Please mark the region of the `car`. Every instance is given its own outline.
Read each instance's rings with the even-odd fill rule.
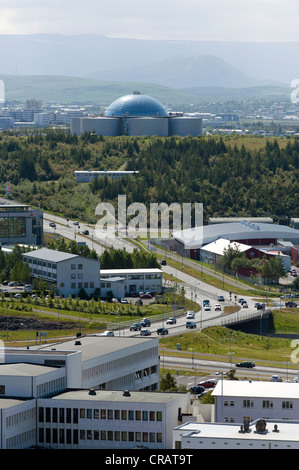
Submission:
[[[118,303],[119,302],[117,298],[112,298],[111,301],[113,303]]]
[[[198,384],[196,385],[204,387],[204,389],[210,388],[214,388],[217,384],[219,382],[215,379],[212,379],[205,381]]]
[[[19,299],[20,298],[20,294],[18,293],[14,295],[14,298]]]
[[[211,311],[211,308],[209,304],[205,304],[207,305],[204,305],[204,311]]]
[[[219,295],[221,296],[218,296],[218,301],[224,301],[225,300],[223,295]]]
[[[187,311],[186,319],[193,319],[195,318],[195,314],[194,311],[190,310],[192,311]]]
[[[293,272],[290,274],[294,277],[297,277],[297,272]]]
[[[56,224],[54,222],[50,222],[49,225],[50,227],[55,228],[56,228]]]
[[[120,303],[124,304],[128,304],[129,303],[127,299],[125,298],[121,298]]]
[[[105,332],[101,333],[101,336],[107,336],[111,337],[114,336],[114,332],[112,331],[103,331]]]
[[[73,225],[78,226],[79,226],[79,222],[78,221],[74,221],[73,224]]]
[[[221,305],[220,304],[216,304],[215,307],[215,311],[221,311]]]
[[[82,234],[83,232],[83,235],[89,235],[89,230],[83,230]]]
[[[162,260],[161,262],[162,263],[160,264],[165,266],[166,264],[166,260]]]
[[[256,306],[257,310],[261,309],[265,309],[265,303],[261,303],[263,304],[258,304],[257,308]]]
[[[248,306],[247,302],[243,302],[242,305],[243,308],[248,308]]]
[[[186,324],[186,328],[190,328],[191,329],[196,328],[196,323],[192,321],[187,321]]]
[[[141,322],[140,323],[141,326],[143,327],[147,327],[151,326],[151,321],[147,318],[143,318]]]
[[[20,284],[16,281],[12,281],[8,283],[8,286],[13,287],[17,286]]]
[[[271,379],[270,380],[270,381],[275,382],[282,382],[282,378],[278,375],[272,375]]]
[[[255,367],[255,364],[253,362],[247,361],[242,361],[244,362],[236,363],[235,365],[236,367],[240,367],[251,368]]]
[[[130,326],[130,331],[140,331],[141,329],[141,327],[140,323],[134,323],[134,324]]]
[[[245,301],[245,299],[241,298],[240,298],[238,302],[242,304],[243,301]]]
[[[177,320],[176,322],[176,318],[172,317],[170,318],[166,321],[166,324],[176,324]]]
[[[157,334],[160,335],[164,335],[168,334],[168,332],[167,328],[163,327],[157,329]]]
[[[203,305],[204,305],[208,304],[209,306],[210,302],[209,300],[203,300]]]
[[[148,329],[144,329],[146,330],[141,330],[140,333],[141,336],[146,336],[151,335],[151,331]]]
[[[205,391],[205,387],[201,385],[196,385],[198,386],[193,386],[188,390],[190,390],[192,394],[197,395],[201,394]]]
[[[141,297],[139,298],[144,299],[152,299],[152,295],[148,293],[146,293],[139,296]]]
[[[285,306],[289,308],[293,308],[297,307],[297,304],[296,303],[292,301],[287,301],[289,302],[285,302]]]

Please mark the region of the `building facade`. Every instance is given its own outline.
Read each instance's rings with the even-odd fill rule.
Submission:
[[[8,244],[17,244],[15,243],[30,245],[34,245],[38,246],[43,244],[43,211],[32,209],[27,205],[19,204],[11,204],[0,204],[0,240],[3,245]]]
[[[159,294],[162,293],[162,280],[163,270],[156,268],[147,268],[141,269],[121,269],[101,270],[101,277],[102,281],[108,281],[113,278],[119,277],[124,279],[124,287],[125,295],[129,295],[133,293],[138,293],[142,291],[149,292],[155,291]]]

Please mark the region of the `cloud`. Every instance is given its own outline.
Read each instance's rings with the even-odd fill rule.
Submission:
[[[75,34],[101,34],[111,37],[119,37],[149,39],[169,39],[243,41],[299,41],[298,20],[298,9],[297,0],[230,0],[108,0],[84,0],[17,0],[13,2],[6,0],[1,0],[0,15],[0,34],[32,34],[36,33]]]

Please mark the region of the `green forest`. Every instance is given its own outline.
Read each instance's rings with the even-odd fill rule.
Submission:
[[[87,134],[77,137],[63,131],[46,130],[32,134],[18,135],[11,132],[3,132],[0,136],[0,194],[4,194],[6,181],[10,181],[14,199],[48,211],[91,223],[96,223],[95,208],[101,201],[116,203],[118,195],[126,195],[128,205],[134,202],[141,202],[148,206],[151,202],[180,203],[203,203],[205,223],[209,217],[226,216],[270,216],[283,224],[291,217],[299,217],[299,140],[295,138],[272,139],[230,136],[173,137],[104,137]],[[138,175],[118,179],[98,178],[89,183],[78,184],[73,174],[76,169],[115,170],[122,168],[139,171]]]

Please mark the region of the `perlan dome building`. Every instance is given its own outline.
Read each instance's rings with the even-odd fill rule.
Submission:
[[[179,113],[169,114],[162,104],[152,97],[135,92],[131,94],[121,97],[109,105],[103,116],[93,117],[71,118],[71,133],[79,135],[85,132],[94,132],[98,135],[109,136],[116,136],[121,135],[136,136],[147,135],[168,136],[175,135],[184,136],[188,135],[197,136],[202,134],[202,119],[194,117],[186,117]]]

